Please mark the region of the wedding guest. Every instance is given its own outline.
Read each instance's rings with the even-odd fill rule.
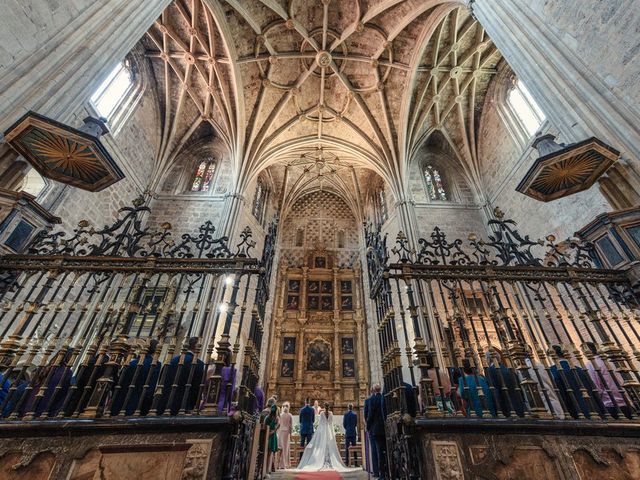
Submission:
[[[530,356],[526,356],[525,361],[528,368],[530,378],[537,382],[539,386],[539,393],[546,410],[558,419],[565,419],[564,409],[556,391],[556,387],[544,366],[539,362],[533,360]],[[525,379],[521,377],[521,381]],[[530,404],[528,408],[532,408]]]
[[[319,415],[322,409],[321,408],[319,405],[319,401],[317,400],[315,400],[314,403],[313,408],[316,415]]]
[[[291,467],[290,462],[290,438],[292,427],[293,418],[290,412],[290,406],[289,402],[285,402],[282,406],[282,412],[279,419],[280,425],[278,432],[278,445],[280,452],[280,458],[278,464],[279,468],[283,468],[287,469]]]
[[[196,352],[198,345],[198,337],[191,337],[188,342],[187,351],[184,355],[178,355],[174,356],[166,367],[162,396],[158,410],[158,415],[162,415],[167,408],[171,415],[177,415],[184,405],[184,410],[188,413],[195,407],[198,399],[200,388],[204,375],[205,366],[203,361],[197,358]]]
[[[21,401],[31,380],[31,371],[26,361],[20,361],[14,369],[9,369],[0,377],[4,380],[2,389],[2,393],[5,394],[0,405],[2,409],[2,417],[9,417],[14,411],[22,402]]]
[[[52,364],[38,368],[31,382],[26,388],[25,393],[26,397],[20,408],[22,414],[27,414],[32,413],[37,417],[47,412],[50,417],[56,416],[62,406],[72,381],[72,372],[70,367],[70,363],[73,352],[73,348],[68,348],[64,351],[58,353],[61,357],[59,364],[56,356],[53,360]],[[41,396],[38,395],[42,389]]]
[[[381,386],[377,384],[373,386],[373,395],[370,397],[370,401],[366,419],[367,429],[373,437],[375,447],[378,460],[378,476],[379,480],[384,480],[386,477],[386,437],[385,423],[386,417],[384,401],[381,391]]]
[[[256,386],[254,391],[255,399],[255,412],[259,412],[263,410],[264,406],[264,392],[260,386]]]
[[[349,466],[349,448],[352,444],[355,448],[356,444],[358,420],[357,415],[353,410],[353,404],[348,404],[348,410],[343,417],[343,425],[345,432],[344,438],[345,440],[345,465]],[[357,453],[354,451],[354,462],[357,461]]]
[[[140,415],[146,415],[151,407],[155,390],[162,365],[158,360],[154,366],[153,363],[158,344],[158,340],[152,339],[141,361],[140,356],[131,360],[128,365],[124,367],[119,380],[120,387],[114,396],[111,406],[111,416],[118,415],[124,406],[125,415],[134,415],[140,403]]]
[[[495,417],[497,413],[494,405],[489,386],[485,378],[480,374],[474,374],[474,370],[466,359],[463,365],[463,371],[464,375],[459,379],[458,386],[458,393],[467,403],[467,416],[469,416],[472,408],[475,414],[479,417],[483,417],[485,410]],[[483,398],[482,400],[478,392],[478,386],[483,391]],[[483,408],[483,400],[486,407],[486,409]]]
[[[416,399],[416,395],[414,386],[406,382],[402,382],[403,387],[405,391],[405,399],[406,411],[411,417],[415,417],[417,415],[417,411],[418,405]]]
[[[105,371],[109,357],[106,353],[99,356],[96,354],[91,355],[85,364],[81,365],[76,373],[71,379],[67,395],[70,399],[65,399],[64,412],[65,416],[69,416],[81,413],[85,408],[90,398],[98,379],[102,376]]]
[[[448,411],[452,410],[451,395],[451,382],[447,371],[439,371],[435,368],[432,354],[429,352],[427,355],[427,373],[428,377],[431,381],[434,397],[438,410],[443,411]],[[422,408],[426,409],[428,406],[425,399],[422,400]]]
[[[501,355],[499,351],[495,350],[492,353],[487,351],[487,360],[489,364],[488,373],[488,377],[496,392],[499,406],[501,411],[505,417],[509,417],[514,413],[520,417],[524,416],[525,407],[517,379],[513,371],[503,364]]]
[[[463,376],[460,368],[456,367],[452,367],[450,370],[451,380],[451,384],[450,397],[453,408],[454,415],[460,413],[466,416],[467,410],[467,404],[463,397],[459,394],[458,388],[460,380]]]
[[[374,477],[379,477],[379,463],[373,435],[369,430],[366,420],[368,418],[370,407],[370,403],[374,393],[373,389],[370,390],[371,396],[365,399],[364,406],[364,414],[366,433],[366,437],[368,438],[370,447],[364,451],[371,451],[371,468],[370,473],[372,473]]]
[[[564,352],[561,346],[553,344],[552,348],[558,360],[560,369],[555,365],[550,366],[550,371],[552,376],[569,414],[574,418],[579,418],[579,412],[587,418],[591,418],[590,407],[583,397],[581,386],[584,372],[578,365],[572,368],[565,356]],[[591,391],[587,388],[590,394]]]
[[[277,431],[279,426],[278,419],[277,407],[274,403],[271,407],[269,415],[265,418],[265,425],[267,429],[268,438],[267,443],[267,471],[270,472],[275,471],[275,456],[278,450],[278,440]]]
[[[596,389],[599,393],[603,404],[607,411],[613,418],[618,419],[620,411],[628,418],[632,418],[632,411],[625,399],[624,391],[621,386],[623,382],[619,374],[614,372],[615,380],[612,374],[608,369],[604,361],[599,354],[594,343],[590,342],[586,342],[586,346],[592,355],[591,359],[586,365],[588,373]]]

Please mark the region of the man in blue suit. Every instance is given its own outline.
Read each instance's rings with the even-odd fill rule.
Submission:
[[[374,478],[379,476],[379,470],[378,472],[379,465],[377,453],[375,446],[374,438],[371,432],[369,431],[368,426],[366,426],[367,432],[367,436],[369,440],[371,453],[371,467]],[[366,399],[364,403],[364,411],[365,425],[368,417],[368,413],[370,408],[370,402],[373,395],[373,388],[371,391],[372,396]]]
[[[366,419],[367,429],[369,433],[373,438],[373,447],[375,448],[378,459],[379,480],[384,480],[386,477],[386,434],[385,425],[386,415],[384,401],[381,391],[381,386],[377,384],[373,386],[373,393],[369,400]]]
[[[299,414],[300,430],[300,446],[304,449],[305,445],[309,443],[313,435],[314,431],[315,410],[309,404],[309,399],[305,399],[305,406],[301,409]]]
[[[349,446],[351,445],[356,446],[357,429],[358,421],[357,414],[353,410],[353,404],[348,404],[348,410],[343,417],[343,426],[345,430],[345,463],[348,467],[349,463]],[[354,461],[357,460],[357,454],[358,453],[354,452]]]

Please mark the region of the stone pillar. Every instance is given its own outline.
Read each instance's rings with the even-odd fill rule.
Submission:
[[[518,77],[522,79],[538,102],[552,124],[562,131],[564,142],[573,142],[591,136],[596,136],[621,151],[623,156],[640,158],[640,131],[636,128],[640,121],[640,114],[612,92],[611,88],[601,80],[601,74],[596,65],[585,65],[566,41],[565,37],[559,37],[546,20],[534,12],[526,0],[475,0],[470,3],[474,14]],[[581,8],[574,1],[575,9]],[[581,28],[576,21],[575,29]]]
[[[74,111],[88,99],[96,87],[117,61],[124,58],[169,4],[171,0],[110,0],[98,2],[83,2],[88,5],[76,12],[69,8],[69,15],[77,14],[68,20],[62,29],[51,28],[47,35],[40,35],[40,45],[23,47],[26,42],[17,42],[14,46],[19,53],[12,65],[6,65],[0,76],[0,131],[4,131],[28,110],[33,110],[63,122],[69,122]],[[16,27],[14,22],[24,22],[24,31],[29,32],[34,26],[29,16],[19,12],[14,15],[4,15],[2,22],[13,22],[10,31],[17,31],[20,27]],[[51,5],[51,17],[61,15],[59,10],[55,16]],[[39,2],[39,9],[49,2]],[[12,47],[5,41],[5,48]]]
[[[303,317],[298,317],[299,327],[296,342],[296,354],[295,367],[294,380],[296,396],[296,405],[302,405],[305,399],[302,391],[304,371],[304,363],[305,359],[304,354],[304,327],[306,323],[306,316],[303,312]],[[306,397],[306,392],[304,394]]]
[[[245,197],[238,192],[226,195],[225,203],[221,217],[220,223],[217,228],[217,232],[220,236],[225,235],[229,237],[232,241],[234,238],[234,232],[238,223],[242,209],[245,203]],[[253,231],[254,236],[257,232]],[[244,229],[244,226],[239,227]],[[230,249],[232,244],[230,243]]]

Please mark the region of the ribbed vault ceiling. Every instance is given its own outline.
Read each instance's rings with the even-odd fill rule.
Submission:
[[[239,191],[260,171],[270,165],[288,165],[288,189],[304,192],[323,184],[352,194],[357,182],[355,170],[367,168],[375,171],[387,181],[396,196],[402,189],[408,164],[432,132],[438,129],[451,145],[470,180],[478,178],[477,135],[480,112],[489,81],[495,73],[500,54],[480,26],[459,3],[434,0],[175,0],[148,32],[144,44],[156,78],[163,117],[163,133],[158,178],[165,174],[176,155],[203,122],[209,123],[229,148]],[[315,175],[317,163],[306,165],[319,154],[340,160],[327,175]],[[323,168],[330,168],[331,161],[323,161]]]

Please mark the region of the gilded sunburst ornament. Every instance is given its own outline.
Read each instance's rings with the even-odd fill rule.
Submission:
[[[99,191],[124,178],[124,174],[118,167],[93,131],[78,130],[30,111],[4,134],[8,144],[21,155],[42,175],[48,178],[89,191]],[[84,121],[96,124],[91,118]]]
[[[541,201],[546,202],[564,197],[590,188],[594,183],[618,158],[619,152],[603,142],[595,138],[588,139],[568,146],[555,144],[551,152],[539,157],[534,163],[516,189],[517,191]],[[549,141],[544,137],[539,137],[538,141]]]

